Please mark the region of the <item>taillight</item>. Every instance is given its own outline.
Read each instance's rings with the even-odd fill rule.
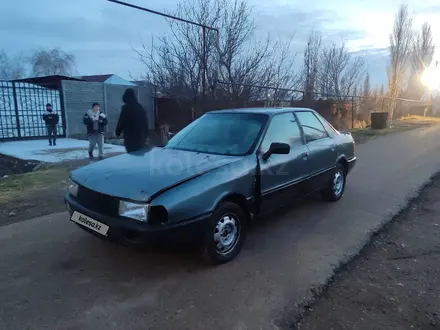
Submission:
[[[355,152],[355,141],[353,141],[352,145],[353,151],[353,155]]]

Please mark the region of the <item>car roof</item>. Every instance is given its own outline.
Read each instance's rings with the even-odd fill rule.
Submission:
[[[308,111],[315,111],[309,108],[291,107],[261,107],[259,108],[244,108],[230,109],[220,110],[210,111],[207,113],[237,113],[260,114],[265,114],[271,116],[275,114],[284,113],[284,112],[301,111],[307,110]]]

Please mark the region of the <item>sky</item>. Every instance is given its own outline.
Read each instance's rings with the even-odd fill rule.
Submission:
[[[114,73],[125,78],[142,74],[144,67],[137,58],[133,49],[140,49],[142,41],[150,45],[152,38],[169,33],[167,21],[161,17],[118,5],[104,0],[16,0],[2,2],[0,14],[0,45],[9,55],[25,54],[31,50],[59,47],[76,56],[76,73],[81,75]],[[389,61],[387,49],[395,13],[402,1],[396,0],[269,0],[248,0],[253,9],[254,19],[258,27],[257,37],[265,38],[269,32],[272,38],[287,40],[293,36],[292,48],[298,53],[298,67],[301,63],[301,58],[307,38],[312,31],[319,31],[326,43],[345,41],[351,52],[365,58],[373,85],[386,84],[386,71]],[[419,29],[424,21],[428,21],[432,26],[435,43],[440,46],[440,3],[436,0],[406,0],[414,17],[414,28]],[[129,2],[160,11],[173,12],[180,0],[125,0]]]

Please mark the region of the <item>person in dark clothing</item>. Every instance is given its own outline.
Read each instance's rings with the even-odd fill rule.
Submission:
[[[93,103],[92,109],[87,112],[83,117],[83,122],[87,129],[87,133],[89,141],[89,148],[88,150],[90,160],[94,159],[93,152],[94,149],[97,143],[98,145],[99,159],[103,159],[103,152],[104,140],[105,128],[108,123],[108,119],[104,113],[100,112],[100,105],[97,103]]]
[[[44,115],[42,116],[47,128],[49,143],[50,146],[54,145],[55,147],[56,143],[57,129],[57,125],[59,121],[59,116],[55,110],[54,112],[52,106],[50,103],[46,104],[46,111]]]
[[[128,153],[139,150],[145,147],[146,140],[148,136],[148,122],[147,115],[143,107],[137,100],[134,89],[129,88],[125,92],[122,98],[124,105],[123,105],[117,125],[115,134],[119,137],[122,133],[124,137],[124,145]]]

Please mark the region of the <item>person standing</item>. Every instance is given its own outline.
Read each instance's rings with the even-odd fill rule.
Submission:
[[[104,140],[105,128],[108,123],[108,119],[104,113],[100,112],[100,105],[97,103],[93,103],[92,107],[83,117],[83,122],[87,128],[87,132],[89,143],[89,150],[88,148],[89,157],[92,161],[94,159],[93,152],[95,148],[96,144],[98,145],[99,159],[103,159],[103,152]]]
[[[59,116],[57,112],[53,111],[52,105],[50,103],[46,103],[46,111],[44,115],[43,113],[43,119],[46,125],[47,130],[48,134],[49,144],[51,146],[56,146],[57,126],[57,125],[59,121]]]
[[[124,145],[128,153],[139,150],[145,147],[146,140],[148,137],[148,122],[147,115],[144,109],[137,99],[134,89],[128,88],[124,93],[122,99],[124,103],[122,107],[119,119],[117,124],[115,133],[118,138],[123,134],[124,138]]]

